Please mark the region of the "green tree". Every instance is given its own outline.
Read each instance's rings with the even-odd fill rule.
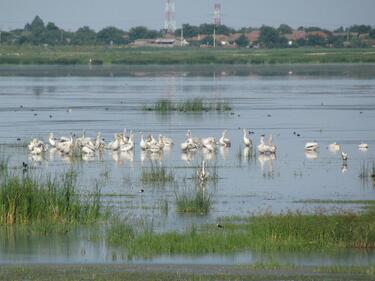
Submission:
[[[61,41],[61,35],[62,29],[60,32],[60,30],[54,23],[50,22],[48,22],[46,26],[43,38],[44,43],[53,44],[63,43]]]
[[[369,33],[369,37],[373,39],[375,39],[375,28],[373,28]]]
[[[356,32],[359,34],[357,35],[369,33],[371,30],[371,26],[367,25],[354,25],[349,28],[350,33],[351,32]]]
[[[96,37],[97,35],[95,31],[91,29],[87,26],[84,26],[80,28],[74,33],[74,35],[72,39],[72,44],[77,45],[88,45],[95,44],[96,42]]]
[[[109,27],[107,27],[101,30],[97,33],[97,41],[101,43],[108,44],[112,43],[111,42],[115,44],[123,44],[127,43],[124,37],[125,33],[124,31],[115,27],[111,26]]]
[[[134,41],[138,39],[153,39],[161,36],[161,33],[157,31],[153,30],[149,30],[147,27],[141,26],[136,26],[138,27],[134,27],[129,30],[128,37],[130,41]]]
[[[326,39],[318,35],[309,35],[306,41],[306,45],[313,46],[324,46],[329,42]]]
[[[288,26],[290,25],[284,24],[282,24],[278,27],[277,31],[281,34],[289,34],[293,33],[293,31],[292,27]]]
[[[200,41],[200,45],[202,45],[213,46],[214,44],[214,40],[213,36],[209,35],[207,36],[201,40]]]
[[[235,41],[236,45],[239,47],[248,47],[249,45],[249,41],[247,37],[243,34],[236,40]]]
[[[183,24],[182,26],[183,30],[183,34],[185,38],[191,38],[197,36],[199,33],[199,28],[198,26],[194,26],[189,24]],[[177,29],[175,32],[176,37],[181,35],[181,29]]]
[[[286,47],[287,47],[287,39],[284,37],[279,35],[278,31],[274,28],[269,26],[262,26],[260,29],[260,35],[258,39],[258,42],[263,46],[267,48]]]
[[[43,20],[38,16],[36,16],[31,23],[29,28],[31,33],[29,36],[29,39],[33,44],[37,44],[44,43],[45,39],[46,31]]]

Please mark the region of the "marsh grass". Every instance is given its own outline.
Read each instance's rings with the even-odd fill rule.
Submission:
[[[264,64],[287,63],[287,64],[302,63],[375,63],[375,56],[372,49],[348,48],[336,49],[338,48],[324,48],[320,49],[312,48],[270,49],[218,49],[184,48],[162,49],[115,47],[109,49],[102,46],[57,46],[45,48],[41,46],[19,45],[8,45],[2,44],[0,47],[0,64],[50,64],[71,65],[80,64],[87,65],[90,58],[103,62],[103,64],[123,64],[132,65],[136,64],[140,65],[151,64]]]
[[[77,191],[76,184],[76,175],[72,170],[60,176],[53,179],[49,177],[43,178],[39,178],[29,172],[23,175],[13,174],[6,172],[0,177],[0,225],[18,225],[38,223],[57,224],[83,224],[92,223],[98,220],[100,216],[100,201],[101,197],[99,188],[93,193],[82,198]]]
[[[351,212],[346,213],[327,215],[319,213],[309,214],[303,214],[298,212],[275,215],[266,214],[245,218],[239,224],[230,220],[223,220],[221,229],[214,224],[200,227],[193,226],[184,232],[157,233],[153,232],[144,233],[140,232],[131,239],[117,240],[118,245],[124,246],[129,255],[142,256],[146,257],[163,254],[224,254],[250,250],[274,250],[305,251],[344,248],[352,248],[371,249],[375,247],[375,208],[369,208],[366,213],[356,214]]]
[[[153,164],[148,168],[143,168],[141,172],[140,180],[142,184],[152,185],[153,184],[160,185],[164,185],[166,184],[174,181],[174,175],[173,171],[168,171],[168,169],[164,166],[159,166],[155,164]]]
[[[201,112],[216,111],[221,112],[230,111],[231,107],[227,101],[222,101],[206,102],[201,98],[191,98],[193,99],[188,99],[182,102],[174,103],[169,99],[162,99],[158,101],[152,106],[145,106],[142,108],[146,111],[153,111],[162,113],[173,112]]]
[[[206,193],[205,189],[198,188],[194,188],[189,189],[185,187],[184,189],[175,191],[175,195],[177,212],[184,213],[190,213],[194,214],[207,215],[210,209],[212,204],[211,195]]]

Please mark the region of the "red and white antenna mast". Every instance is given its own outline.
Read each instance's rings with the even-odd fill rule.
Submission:
[[[164,27],[168,34],[169,33],[174,33],[176,29],[175,10],[175,1],[173,0],[166,0],[165,9],[165,23]]]
[[[221,4],[219,3],[215,3],[214,6],[214,25],[218,26],[221,25]]]

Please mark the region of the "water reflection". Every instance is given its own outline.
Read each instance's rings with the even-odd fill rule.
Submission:
[[[318,155],[319,156],[317,151],[309,151],[305,150],[305,157],[308,159],[313,160],[318,159]]]
[[[215,161],[216,159],[216,153],[215,151],[211,151],[204,147],[202,149],[203,159],[206,161]]]
[[[159,161],[159,162],[163,160],[164,158],[164,152],[162,151],[157,152],[145,151],[141,151],[140,157],[142,165],[146,161]]]
[[[268,168],[267,173],[269,176],[273,175],[273,160],[277,159],[276,158],[275,154],[271,154],[267,155],[265,154],[261,154],[258,156],[258,160],[260,164],[262,174],[264,174],[265,170],[266,163]]]
[[[128,162],[131,164],[134,162],[134,151],[125,152],[117,151],[112,151],[111,154],[113,160],[116,164],[117,165],[121,166]]]
[[[342,173],[346,173],[348,170],[347,162],[343,162],[341,167],[341,171]]]
[[[223,160],[227,160],[229,156],[229,151],[231,150],[227,147],[221,146],[219,150],[221,157]]]

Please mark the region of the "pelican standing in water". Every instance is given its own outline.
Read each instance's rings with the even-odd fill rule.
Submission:
[[[261,134],[260,143],[257,147],[257,149],[260,154],[264,154],[265,153],[269,150],[267,145],[265,145],[264,141],[264,137],[266,136],[262,135]]]
[[[231,146],[231,142],[229,138],[226,136],[227,130],[224,130],[222,134],[222,136],[219,140],[219,144],[224,147],[229,147]]]
[[[252,147],[252,142],[245,129],[243,129],[243,141],[245,146],[248,147]]]
[[[275,154],[276,152],[276,145],[273,144],[272,139],[272,134],[270,134],[268,144],[268,152],[273,153],[271,154]]]

